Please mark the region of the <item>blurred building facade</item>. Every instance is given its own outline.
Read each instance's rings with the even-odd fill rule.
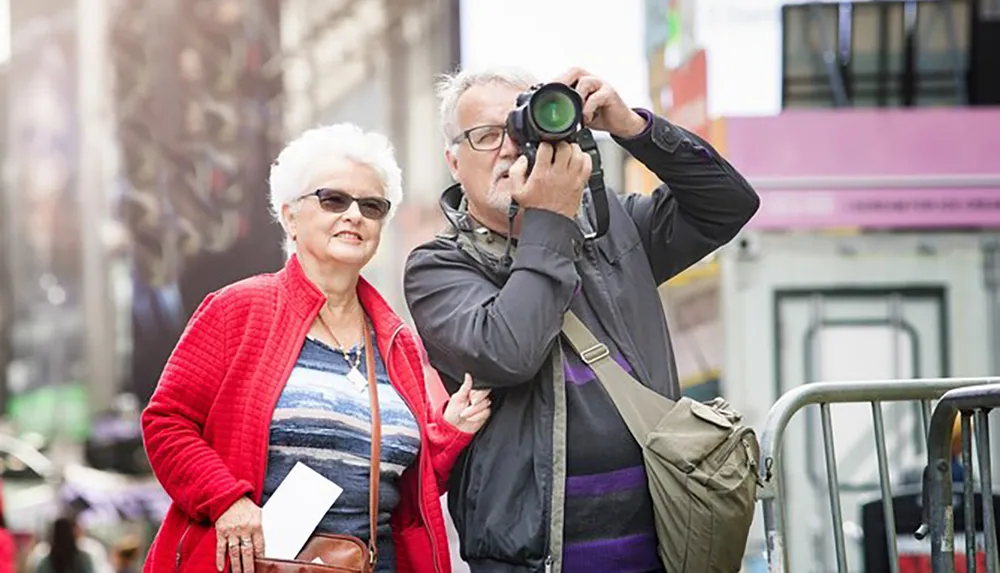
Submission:
[[[267,170],[282,144],[301,131],[321,123],[347,120],[387,134],[395,144],[404,171],[407,196],[367,274],[402,310],[401,269],[406,252],[438,229],[437,196],[449,178],[438,148],[427,143],[439,140],[433,81],[457,62],[456,2],[441,0],[266,0],[169,0],[153,3],[117,1],[88,2],[83,12],[74,0],[12,1],[13,55],[3,78],[21,87],[10,92],[4,142],[7,173],[3,198],[3,299],[0,303],[1,351],[5,405],[16,421],[48,434],[68,419],[47,412],[57,402],[74,414],[73,437],[84,436],[88,414],[104,409],[120,390],[146,400],[185,322],[206,293],[241,278],[281,267],[280,230],[267,213]]]
[[[769,118],[724,117],[722,130],[730,157],[754,183],[762,197],[762,208],[738,246],[722,255],[727,352],[726,375],[743,382],[732,387],[734,399],[760,417],[779,395],[798,386],[822,380],[889,379],[995,375],[1000,369],[996,348],[1000,347],[1000,170],[994,158],[1000,130],[1000,52],[995,45],[1000,16],[987,0],[868,2],[787,5],[780,12],[782,36],[781,113]],[[789,427],[783,482],[786,561],[793,570],[834,562],[833,523],[822,497],[827,491],[815,458],[818,430],[815,417],[806,416]],[[873,422],[866,406],[833,408],[840,481],[849,560],[853,569],[884,570],[890,566],[880,540],[882,524],[863,519],[862,505],[879,499],[872,440]],[[900,498],[919,489],[924,423],[916,409],[901,405],[885,408],[894,495]],[[896,507],[902,560],[926,559],[930,546],[918,541]]]
[[[78,14],[73,3],[53,0],[44,2],[15,2],[11,4],[12,57],[7,70],[8,91],[6,104],[4,235],[8,280],[3,287],[8,304],[4,330],[9,344],[5,374],[6,403],[13,418],[33,429],[59,429],[77,437],[84,431],[88,405],[83,387],[87,366],[86,320],[86,297],[85,286],[92,277],[87,271],[82,248],[84,234],[82,214],[86,213],[82,194],[81,144],[85,128],[79,120],[78,98],[82,64],[79,52]]]
[[[404,199],[392,224],[386,227],[379,252],[364,274],[379,287],[396,310],[406,313],[401,289],[403,261],[412,247],[432,237],[444,225],[437,204],[439,194],[450,179],[444,160],[433,85],[437,76],[458,66],[458,2],[447,0],[361,0],[325,3],[313,0],[287,1],[283,27],[283,48],[286,55],[286,128],[291,134],[321,122],[349,121],[387,134],[394,145],[404,174]],[[330,24],[323,25],[323,16],[311,12],[325,11]],[[329,9],[339,3],[342,13]]]
[[[758,427],[777,398],[797,386],[823,380],[880,379],[995,375],[1000,369],[1000,267],[1000,175],[995,158],[1000,128],[1000,51],[996,45],[1000,20],[994,2],[973,0],[792,3],[760,1],[742,9],[748,31],[767,19],[778,32],[780,114],[760,117],[708,117],[691,101],[719,96],[702,76],[703,58],[712,64],[712,44],[698,33],[720,17],[707,2],[690,7],[674,0],[648,1],[647,35],[651,98],[670,119],[710,140],[754,185],[763,200],[759,214],[731,245],[661,288],[674,330],[679,366],[688,394],[701,387],[723,393]],[[808,415],[789,426],[782,474],[785,561],[793,572],[834,566],[832,522],[825,502],[828,485],[821,474],[817,417]],[[869,551],[879,533],[862,521],[861,505],[878,497],[871,414],[865,406],[832,408],[844,519],[851,569],[889,570],[885,555]],[[899,496],[919,487],[922,423],[918,410],[904,407],[885,409],[894,488]],[[765,540],[758,520],[748,548],[748,568],[759,566]],[[901,529],[901,545],[920,554],[930,549]],[[650,175],[634,165],[630,172],[635,190],[647,188]],[[711,317],[692,330],[686,314]],[[704,385],[705,372],[717,374],[718,387]],[[749,76],[741,70],[716,70],[716,74]],[[742,24],[731,17],[725,26],[734,33]]]
[[[709,116],[708,61],[709,55],[698,37],[699,5],[693,0],[645,0],[645,52],[648,69],[648,81],[653,111],[705,139],[724,152],[723,143],[717,132],[717,120]],[[723,392],[724,337],[721,313],[719,268],[714,254],[660,287],[661,299],[669,321],[682,390],[686,395],[708,399]],[[627,158],[625,169],[625,191],[647,193],[663,182],[633,158]]]

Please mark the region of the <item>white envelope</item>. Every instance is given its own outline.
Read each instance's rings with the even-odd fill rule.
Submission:
[[[298,554],[327,512],[343,491],[341,487],[299,461],[278,487],[262,508],[262,524],[266,558],[283,559],[294,559]]]

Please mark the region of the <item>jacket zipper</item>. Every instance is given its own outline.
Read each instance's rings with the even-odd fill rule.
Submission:
[[[558,370],[562,368],[561,360],[554,367],[551,427],[551,458],[548,496],[549,502],[549,509],[546,521],[546,544],[547,552],[544,562],[544,572],[550,573],[554,570],[562,571],[562,562],[565,538],[565,511],[566,455],[566,425],[567,421],[565,380],[563,374]],[[553,527],[553,516],[558,503],[563,520],[558,529]],[[555,354],[559,357],[565,357],[560,338]],[[559,567],[555,567],[558,555]],[[562,483],[557,485],[557,480],[562,480]],[[553,544],[558,538],[558,545]],[[560,490],[557,496],[556,489]]]
[[[182,560],[183,552],[183,545],[187,534],[192,524],[188,523],[179,539],[176,551],[175,567],[175,571],[179,573],[181,569]]]
[[[435,573],[440,573],[438,562],[439,551],[437,547],[435,537],[430,531],[427,518],[424,509],[424,504],[422,488],[422,476],[418,476],[417,483],[418,493],[418,507],[420,515],[428,532],[432,550],[432,560],[434,564]],[[401,324],[391,335],[387,346],[385,359],[387,372],[391,369],[392,360],[388,359],[397,336],[405,326]],[[398,392],[406,403],[411,412],[416,416],[413,406],[409,398],[405,392]],[[426,447],[426,433],[421,432],[422,438],[425,442],[421,447]],[[422,474],[422,468],[418,468]],[[390,385],[391,383],[391,374],[390,376]]]

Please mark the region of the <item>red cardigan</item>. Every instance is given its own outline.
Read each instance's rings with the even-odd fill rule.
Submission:
[[[8,530],[0,527],[0,573],[15,573],[17,560],[17,547],[12,536]]]
[[[307,333],[326,298],[306,276],[294,255],[280,272],[252,277],[209,294],[193,315],[167,363],[155,391],[141,418],[145,448],[156,476],[173,501],[149,552],[143,571],[214,571],[216,538],[212,523],[244,494],[259,504],[265,475],[272,412],[295,363]],[[359,299],[373,322],[376,339],[392,383],[414,413],[421,430],[421,445],[418,461],[400,476],[401,501],[392,517],[399,572],[451,573],[448,544],[440,498],[453,463],[472,438],[442,420],[441,382],[427,364],[421,342],[363,277],[358,284]],[[428,383],[436,400],[428,398]]]

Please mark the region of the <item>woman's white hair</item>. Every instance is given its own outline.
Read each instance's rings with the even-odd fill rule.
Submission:
[[[287,204],[296,207],[297,200],[313,191],[309,186],[320,173],[335,159],[348,159],[371,168],[381,180],[385,196],[392,204],[386,222],[392,217],[402,199],[402,171],[396,160],[393,146],[386,137],[378,133],[365,131],[353,123],[340,123],[309,129],[287,144],[279,154],[271,167],[269,179],[270,189],[269,194],[271,214],[285,231],[284,249],[289,256],[295,252],[295,244],[289,234],[289,230],[281,212],[283,206]]]
[[[537,83],[537,79],[530,73],[522,69],[507,67],[494,67],[477,70],[463,70],[450,74],[442,75],[436,83],[435,90],[440,102],[440,120],[446,148],[450,148],[453,152],[457,146],[453,141],[461,134],[457,114],[458,101],[465,92],[475,86],[490,84],[501,84],[515,89],[524,90]]]

